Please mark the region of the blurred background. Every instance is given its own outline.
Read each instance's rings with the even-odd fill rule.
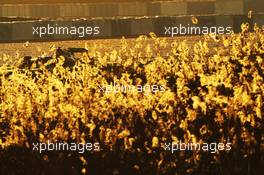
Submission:
[[[154,31],[158,36],[164,36],[164,26],[186,25],[191,23],[191,18],[194,14],[198,18],[200,26],[231,26],[235,32],[240,32],[240,26],[242,22],[249,22],[252,26],[255,22],[260,25],[264,24],[264,0],[170,0],[161,0],[157,1],[149,0],[136,1],[128,0],[33,0],[0,0],[0,42],[16,41],[39,40],[32,35],[32,26],[36,26],[56,23],[56,24],[69,26],[74,25],[89,25],[98,26],[102,29],[100,34],[91,39],[102,38],[119,38],[123,36],[130,37],[136,37],[142,34],[147,34]],[[42,39],[40,40],[76,39],[80,39],[75,36],[55,36]],[[248,18],[248,11],[252,11],[252,19]],[[85,39],[90,39],[90,36]]]

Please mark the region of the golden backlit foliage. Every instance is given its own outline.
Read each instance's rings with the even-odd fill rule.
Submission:
[[[206,142],[208,138],[212,138],[217,142],[225,143],[229,140],[234,148],[239,147],[239,139],[248,148],[258,142],[255,135],[256,130],[263,130],[263,122],[264,106],[263,102],[264,92],[264,29],[254,26],[254,32],[249,32],[247,24],[243,24],[241,33],[228,36],[214,36],[218,39],[206,35],[203,40],[189,47],[185,41],[169,43],[151,32],[150,37],[144,36],[138,37],[133,47],[129,47],[125,39],[121,39],[121,48],[105,53],[98,51],[95,46],[89,47],[89,54],[83,54],[72,70],[65,69],[61,66],[64,59],[60,58],[52,73],[46,70],[44,65],[38,70],[21,70],[14,66],[11,75],[5,76],[9,69],[7,65],[2,65],[0,69],[1,78],[0,97],[0,145],[3,149],[13,145],[25,145],[30,147],[32,142],[40,141],[44,142],[69,141],[79,142],[92,141],[98,141],[109,150],[115,149],[116,144],[122,142],[121,148],[125,150],[143,151],[135,145],[141,143],[148,152],[159,147],[163,142],[185,141]],[[106,93],[100,92],[98,85],[107,85],[113,82],[126,85],[149,84],[166,85],[166,91],[145,95],[139,92],[131,93]],[[172,164],[165,166],[164,156],[162,152],[156,160],[158,167],[177,166]],[[186,160],[196,164],[199,160],[199,153]],[[253,151],[245,149],[243,154],[249,154]],[[161,51],[167,50],[165,54]],[[83,169],[83,174],[87,171]]]

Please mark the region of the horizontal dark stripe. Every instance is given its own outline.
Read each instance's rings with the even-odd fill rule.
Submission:
[[[194,15],[201,14],[213,14],[215,11],[215,7],[214,2],[188,2],[187,5],[187,14],[196,14]]]
[[[3,41],[8,41],[12,40],[11,41],[13,40],[12,35],[12,27],[14,27],[10,24],[0,24],[0,40]]]
[[[133,2],[136,0],[1,0],[0,3],[1,4],[42,4],[40,3],[45,4],[62,3],[92,3],[90,2],[96,3],[113,2]],[[148,2],[155,1],[157,0],[139,0],[142,2]],[[169,1],[167,0],[158,0],[161,1]]]
[[[149,32],[155,32],[159,36],[164,36],[165,31],[164,27],[172,27],[181,25],[186,26],[193,26],[191,16],[173,16],[169,17],[155,17],[135,18],[101,19],[96,19],[68,20],[58,20],[60,21],[53,20],[31,21],[19,21],[12,23],[0,23],[0,42],[25,41],[52,41],[60,39],[87,39],[110,38],[121,38],[122,36],[129,37],[136,37],[141,34],[149,34]],[[100,27],[100,34],[96,35],[90,35],[83,38],[79,38],[78,36],[61,35],[57,35],[40,38],[32,35],[32,26],[47,26],[47,24],[61,26],[89,26],[93,27],[97,26]],[[249,22],[252,26],[255,21],[263,21],[263,14],[257,14],[252,19],[248,19],[246,15],[222,15],[218,16],[214,15],[206,15],[197,17],[199,22],[196,26],[201,27],[205,26],[206,27],[218,26],[229,27],[227,26],[233,27],[235,32],[240,32],[240,26],[242,22]]]
[[[232,1],[230,0],[226,1],[220,0],[222,1],[203,1],[199,2],[193,1],[186,1],[176,2],[172,1],[162,2],[144,2],[144,1],[120,3],[97,3],[75,4],[61,4],[63,5],[56,4],[50,5],[46,4],[42,4],[21,5],[17,6],[16,4],[5,6],[7,5],[0,5],[0,16],[16,16],[20,13],[20,17],[49,17],[53,18],[58,17],[105,17],[128,16],[158,16],[183,15],[190,15],[221,14],[225,15],[228,14],[232,14],[236,15],[247,14],[249,10],[253,10],[254,13],[264,12],[264,0],[246,0]],[[166,9],[167,6],[168,12]]]

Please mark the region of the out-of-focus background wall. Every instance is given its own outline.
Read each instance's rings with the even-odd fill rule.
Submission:
[[[149,0],[134,1],[130,0],[33,0],[0,0],[0,17],[35,17],[39,18],[48,17],[54,18],[59,17],[103,17],[126,16],[163,16],[180,15],[201,14],[199,15],[208,14],[216,14],[220,15],[227,14],[232,14],[236,15],[247,14],[249,10],[254,10],[255,13],[264,12],[264,0],[170,0],[172,1],[162,0],[157,1]]]
[[[142,34],[146,34],[153,32],[160,36],[164,35],[164,27],[182,24],[185,25],[191,24],[191,18],[194,14],[199,20],[198,26],[228,26],[232,27],[235,32],[239,32],[241,23],[246,21],[252,25],[256,23],[260,25],[264,25],[264,0],[173,0],[169,1],[161,0],[157,1],[149,0],[131,1],[133,0],[33,0],[0,0],[0,42],[14,41],[37,40],[40,38],[32,35],[32,27],[37,26],[51,24],[56,24],[64,26],[70,26],[74,25],[85,26],[89,25],[94,26],[99,26],[101,30],[100,34],[91,39],[98,38],[118,38],[122,36],[131,37],[135,37]],[[47,38],[41,38],[43,40],[71,39],[79,39],[74,36],[66,36],[50,36]],[[248,11],[252,11],[252,18],[248,18]],[[89,35],[88,39],[92,38]]]

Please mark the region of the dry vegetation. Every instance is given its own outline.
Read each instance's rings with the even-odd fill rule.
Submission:
[[[0,164],[2,171],[9,169],[17,164],[29,173],[37,174],[41,171],[50,174],[54,173],[61,174],[78,174],[87,172],[91,174],[223,174],[261,174],[264,148],[263,124],[264,104],[264,30],[255,26],[253,32],[248,32],[248,25],[242,25],[242,31],[239,35],[221,36],[206,36],[199,42],[190,46],[184,41],[178,42],[156,37],[152,32],[149,37],[141,36],[135,40],[133,46],[129,45],[126,39],[122,39],[118,48],[105,52],[99,49],[100,44],[87,44],[89,54],[83,54],[72,70],[62,68],[63,57],[52,60],[57,63],[52,72],[47,71],[44,64],[38,71],[26,70],[21,70],[12,64],[12,74],[7,76],[8,67],[6,63],[0,67],[1,78],[0,101],[0,157],[0,161],[6,161],[5,165]],[[88,141],[99,142],[103,150],[96,153],[79,154],[69,152],[56,154],[48,152],[41,154],[30,151],[34,142],[48,142],[62,141],[79,143]],[[187,142],[232,142],[232,150],[228,152],[218,152],[214,154],[200,151],[185,151],[174,154],[164,151],[162,143],[171,142],[180,140]],[[139,92],[131,93],[103,93],[99,91],[98,85],[108,85],[112,82],[133,86],[150,84],[165,85],[166,91],[145,95]],[[37,160],[36,169],[27,167],[24,161]],[[26,151],[14,154],[13,147],[23,147]],[[60,161],[64,161],[73,166],[61,168]],[[17,155],[30,157],[27,159],[18,158]],[[17,173],[17,169],[12,171]]]

